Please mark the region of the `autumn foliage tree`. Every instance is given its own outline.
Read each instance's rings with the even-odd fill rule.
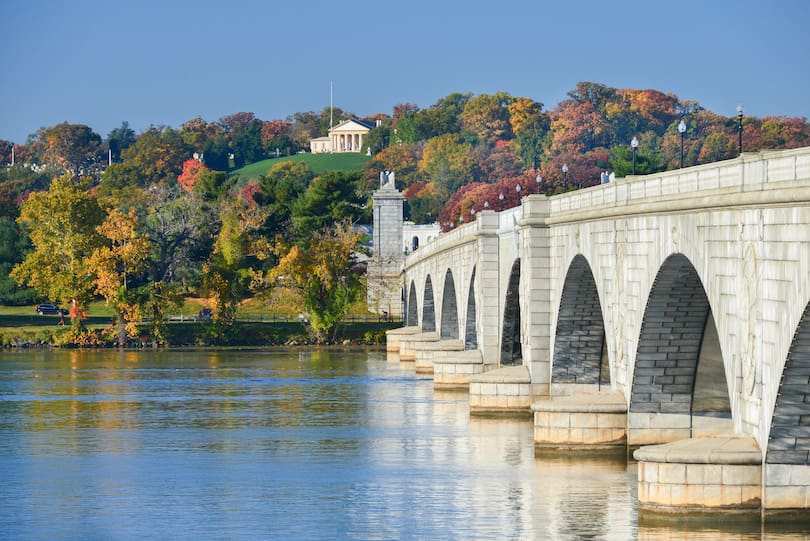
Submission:
[[[136,336],[138,331],[137,324],[140,320],[139,307],[128,286],[128,277],[143,270],[149,250],[148,236],[138,232],[138,221],[134,207],[126,214],[117,209],[110,210],[104,222],[96,229],[106,240],[105,245],[95,249],[89,258],[88,269],[95,274],[95,291],[105,298],[108,305],[112,304],[114,308],[119,348],[123,347],[127,339]]]
[[[210,170],[200,161],[194,158],[185,161],[183,164],[183,170],[177,179],[182,189],[187,192],[191,192],[203,173]]]
[[[279,246],[283,254],[280,258],[278,266],[272,270],[270,276],[281,283],[295,288],[301,293],[304,308],[308,314],[308,322],[318,343],[335,337],[338,324],[344,319],[350,303],[357,298],[360,283],[358,275],[352,270],[353,254],[358,248],[361,237],[360,233],[354,231],[349,221],[335,223],[329,228],[314,232],[305,245]]]

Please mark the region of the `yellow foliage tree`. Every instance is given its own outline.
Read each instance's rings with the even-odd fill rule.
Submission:
[[[128,275],[139,272],[144,268],[149,249],[148,235],[138,233],[138,219],[133,208],[126,214],[117,209],[111,209],[105,220],[96,230],[106,239],[108,244],[94,250],[89,260],[89,267],[96,275],[95,283],[97,293],[104,297],[108,305],[112,304],[116,312],[117,334],[119,346],[123,346],[127,339],[137,335],[137,325],[140,320],[138,306],[129,293],[127,286]]]
[[[302,294],[304,309],[308,312],[310,325],[318,342],[328,338],[334,339],[338,325],[344,318],[350,304],[358,294],[359,278],[351,268],[354,252],[359,245],[361,234],[354,231],[349,222],[337,223],[329,229],[314,233],[306,248],[296,245],[288,249],[282,245],[277,248],[286,252],[270,274],[270,278],[278,280],[297,289]]]

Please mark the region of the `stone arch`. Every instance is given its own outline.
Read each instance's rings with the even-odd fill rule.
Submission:
[[[696,270],[689,259],[682,254],[672,254],[663,262],[654,280],[646,305],[639,338],[632,384],[629,413],[684,415],[683,420],[677,421],[672,418],[673,427],[659,426],[662,436],[669,441],[706,432],[731,429],[731,412],[728,388],[720,345],[707,294]]]
[[[411,281],[406,307],[406,326],[418,326],[418,305],[415,282]]]
[[[477,339],[476,303],[475,301],[475,277],[476,269],[473,267],[468,296],[465,329],[465,350],[472,350],[478,348]]]
[[[552,383],[579,384],[593,384],[610,383],[610,373],[605,342],[605,331],[602,310],[596,284],[590,265],[582,255],[576,255],[572,261],[567,272],[562,291],[557,321],[552,371]]]
[[[519,289],[520,283],[520,258],[517,258],[513,264],[509,277],[505,298],[501,345],[501,365],[522,365],[521,330]]]
[[[810,386],[808,382],[810,378],[810,303],[808,303],[792,340],[783,371],[775,405],[766,453],[766,464],[776,464],[810,465]]]
[[[421,328],[422,332],[436,332],[435,316],[435,312],[432,281],[429,275],[426,278],[423,299],[422,321]]]
[[[440,339],[458,339],[459,335],[458,314],[454,281],[452,272],[449,268],[446,272],[442,296],[442,307],[440,333]]]

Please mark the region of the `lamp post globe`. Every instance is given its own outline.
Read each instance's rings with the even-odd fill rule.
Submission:
[[[683,119],[681,119],[677,127],[680,137],[681,146],[680,153],[680,168],[684,168],[684,137],[686,129],[686,125]]]
[[[500,207],[501,212],[503,210],[503,206],[504,194],[501,192],[499,195]]]
[[[538,193],[540,192],[540,188],[542,181],[542,176],[538,174],[535,179],[536,181],[536,185],[537,189],[536,193]]]
[[[567,191],[567,174],[569,169],[567,164],[563,164],[561,169],[563,174],[564,187],[563,185],[564,192],[565,191]]]

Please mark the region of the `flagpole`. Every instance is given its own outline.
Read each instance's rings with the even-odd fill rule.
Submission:
[[[334,153],[334,143],[332,135],[333,119],[333,85],[330,79],[330,125],[329,129],[330,145],[330,153]]]

